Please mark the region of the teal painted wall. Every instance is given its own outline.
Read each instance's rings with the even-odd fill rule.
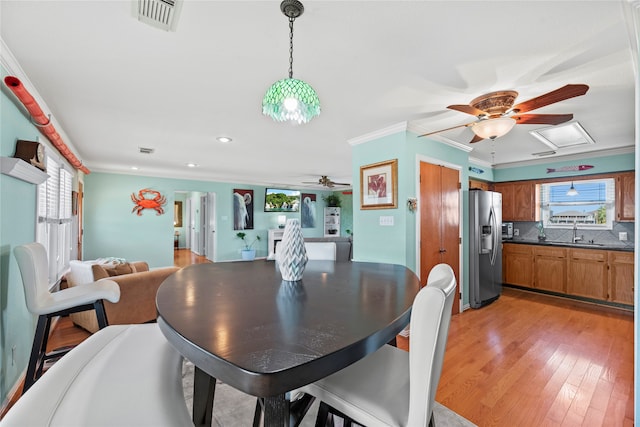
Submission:
[[[260,235],[262,240],[254,245],[258,257],[267,257],[267,229],[277,228],[277,213],[264,213],[265,187],[251,185],[127,175],[100,173],[92,173],[85,177],[84,259],[93,259],[103,257],[120,257],[131,260],[146,260],[151,267],[173,265],[174,228],[173,223],[173,206],[177,191],[187,192],[191,194],[178,197],[194,197],[197,201],[199,193],[212,192],[216,194],[216,248],[215,261],[230,261],[240,259],[241,241],[236,236],[237,231],[233,230],[232,189],[254,189],[254,229],[246,231],[249,236]],[[131,212],[133,205],[131,194],[146,188],[158,191],[168,199],[165,208],[166,214],[158,216],[154,210],[143,210],[141,217]],[[322,223],[318,222],[316,227],[302,229],[305,237],[322,237]],[[317,194],[317,218],[321,218],[324,205],[322,195],[329,192],[304,191]],[[286,213],[287,218],[300,218],[300,213]]]
[[[560,162],[551,162],[543,164],[508,168],[498,168],[493,171],[496,182],[512,181],[532,179],[552,178],[572,176],[577,176],[635,170],[635,153],[617,155]],[[553,172],[548,172],[548,168],[557,170],[567,166],[590,165],[595,167],[582,171]]]
[[[37,186],[5,175],[0,175],[0,400],[4,401],[26,367],[32,343],[36,319],[26,308],[21,277],[13,252],[15,246],[35,241],[36,207]],[[3,86],[0,96],[0,156],[7,157],[14,156],[16,139],[34,140],[40,134],[15,105]],[[12,350],[15,346],[14,361],[12,363]],[[2,79],[7,73],[1,69]]]
[[[398,133],[352,147],[352,165],[353,187],[357,192],[357,196],[352,199],[354,235],[353,256],[354,261],[366,261],[391,263],[409,266],[407,262],[407,218],[405,204],[408,192],[407,187],[409,163],[413,162],[406,157],[406,148],[405,133]],[[384,209],[364,210],[360,209],[360,167],[393,159],[398,159],[398,209]],[[379,224],[381,216],[392,216],[394,222],[394,226],[383,226]],[[415,265],[409,267],[415,269]]]

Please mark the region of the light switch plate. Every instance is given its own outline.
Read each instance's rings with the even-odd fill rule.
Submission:
[[[628,239],[628,237],[627,232],[619,232],[619,240],[622,241],[627,241]]]
[[[394,224],[394,217],[392,216],[380,216],[379,219],[379,224],[382,226],[393,226]]]

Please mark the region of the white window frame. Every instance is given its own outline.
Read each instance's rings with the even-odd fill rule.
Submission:
[[[45,151],[47,173],[50,177],[37,187],[36,230],[36,241],[43,244],[47,252],[49,266],[48,277],[50,286],[55,286],[68,269],[71,255],[72,235],[71,231],[72,225],[72,211],[71,202],[74,173],[72,168],[58,156],[54,154],[47,147]]]
[[[574,181],[559,181],[540,184],[540,212],[542,221],[544,228],[555,229],[569,229],[573,228],[573,223],[558,224],[549,222],[553,205],[548,202],[549,196],[548,197],[549,186],[556,186],[563,185],[568,187],[573,183],[599,183],[604,182],[606,186],[606,194],[604,203],[606,207],[606,222],[603,224],[591,224],[579,223],[580,229],[605,230],[612,230],[615,219],[615,179],[611,178],[601,178],[597,179]],[[565,206],[569,206],[574,205],[578,207],[582,205],[593,205],[593,202],[577,202],[573,203],[563,203],[558,205]]]

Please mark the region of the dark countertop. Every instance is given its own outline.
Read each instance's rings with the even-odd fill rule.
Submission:
[[[586,249],[607,250],[630,252],[634,252],[634,247],[620,244],[619,245],[613,244],[604,244],[594,243],[596,244],[581,243],[573,244],[569,242],[551,241],[527,240],[525,239],[515,238],[513,239],[503,239],[503,243],[525,244],[532,245],[562,247]]]

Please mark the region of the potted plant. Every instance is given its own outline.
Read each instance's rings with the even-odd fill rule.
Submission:
[[[341,207],[341,199],[339,195],[334,193],[332,193],[322,197],[328,207]]]
[[[255,259],[256,250],[252,247],[255,242],[260,241],[261,237],[257,234],[255,238],[251,243],[248,243],[247,236],[246,232],[239,232],[235,235],[243,241],[244,245],[243,249],[241,251],[243,260],[251,260]]]

